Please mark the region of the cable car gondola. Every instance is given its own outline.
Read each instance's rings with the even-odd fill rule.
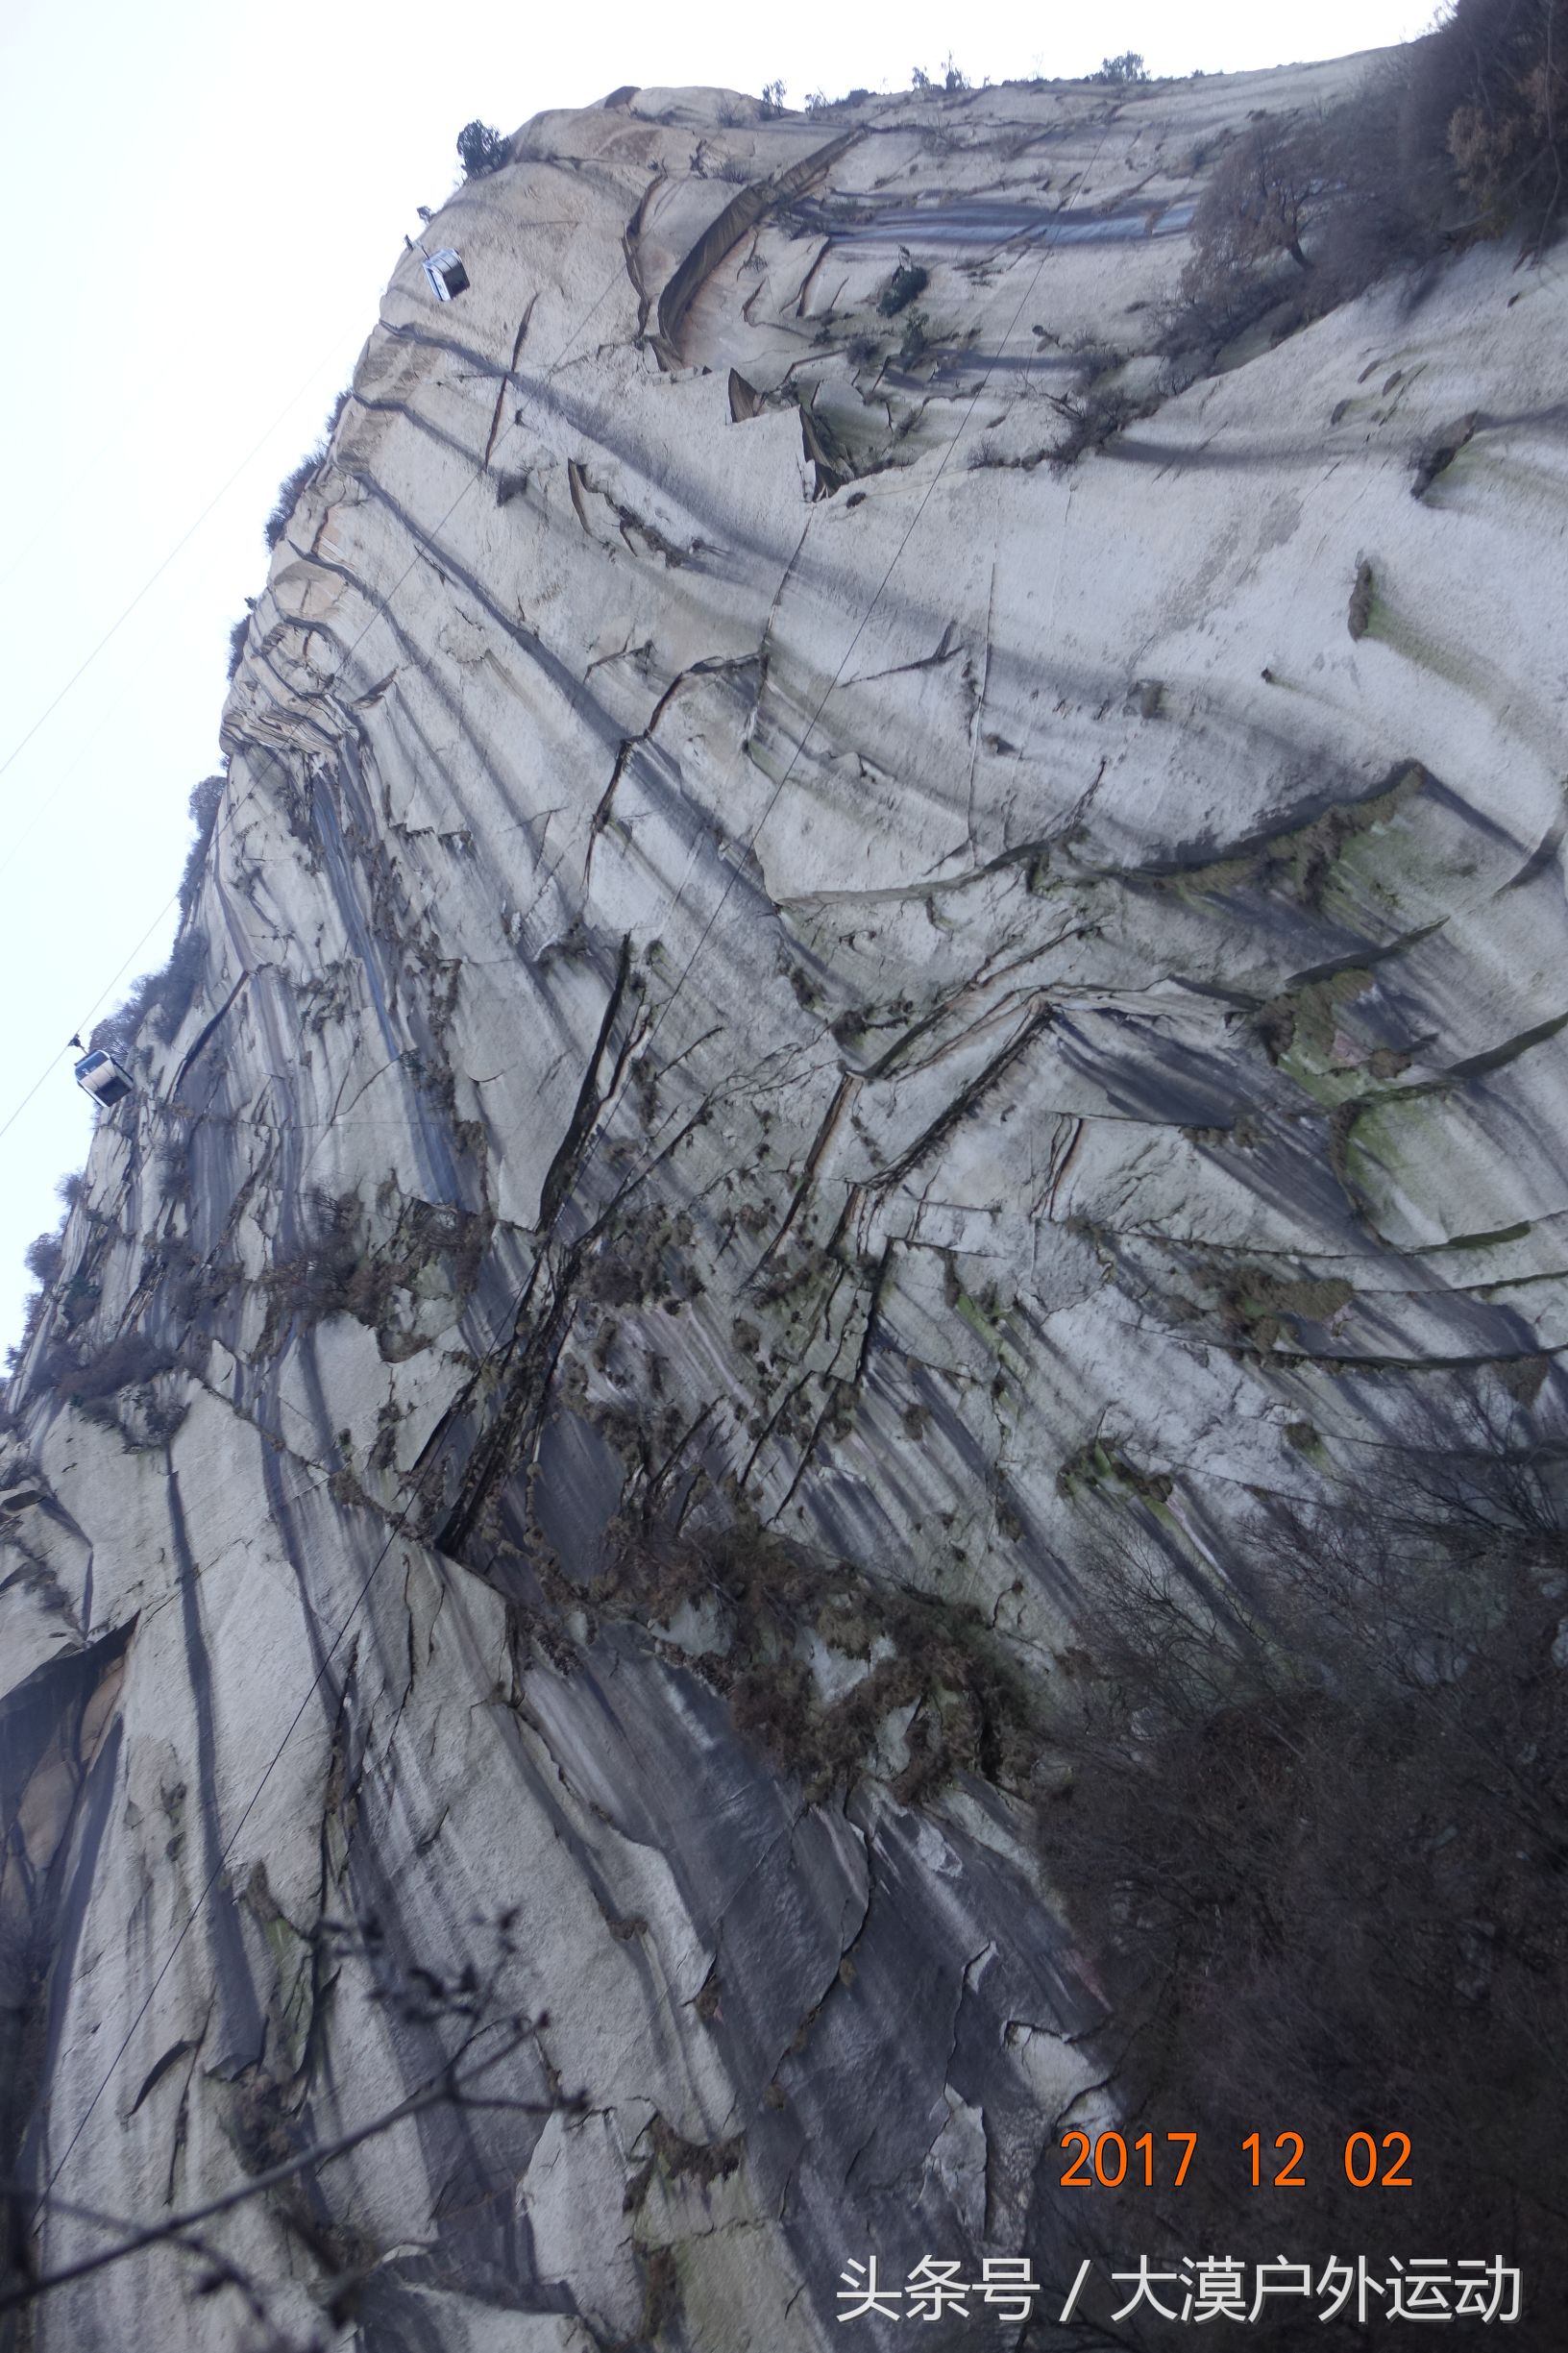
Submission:
[[[135,1092],[135,1083],[119,1061],[110,1053],[101,1050],[88,1053],[74,1064],[74,1074],[78,1084],[102,1108],[110,1108]]]
[[[435,254],[423,256],[423,271],[438,302],[450,301],[468,288],[470,282],[458,254],[451,249],[443,249]]]

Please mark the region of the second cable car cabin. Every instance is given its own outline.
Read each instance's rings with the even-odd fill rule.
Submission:
[[[77,1083],[101,1108],[111,1108],[135,1092],[135,1083],[120,1062],[112,1054],[99,1050],[90,1052],[75,1063],[74,1073]]]

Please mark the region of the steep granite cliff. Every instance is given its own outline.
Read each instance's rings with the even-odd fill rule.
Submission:
[[[276,552],[222,723],[228,779],[182,952],[195,988],[168,1044],[142,1029],[134,1100],[104,1118],[0,1448],[5,2169],[41,2189],[39,2261],[62,2267],[101,2243],[86,2209],[156,2220],[356,2127],[430,2080],[463,2021],[375,1991],[474,1973],[535,2022],[503,2081],[525,2110],[429,2107],[211,2226],[291,2340],[377,2348],[823,2348],[845,2264],[1050,2251],[1055,2120],[1098,2076],[1096,1991],[1037,1860],[1042,1724],[1100,1530],[1133,1522],[1215,1579],[1276,1499],[1371,1477],[1408,1417],[1481,1392],[1548,1414],[1567,1333],[1562,852],[1565,267],[1484,248],[1181,385],[1152,354],[1208,159],[1253,109],[1333,97],[1345,64],[1119,92],[1042,86],[874,101],[780,120],[725,92],[640,90],[531,123],[431,224],[471,282],[449,306],[402,259],[331,441]],[[234,2285],[194,2299],[190,2256],[159,2247],[43,2298],[18,2345],[231,2344],[262,2328]],[[1094,374],[1143,410],[1099,451],[1052,466]],[[922,2326],[929,2346],[1018,2341],[995,2315]]]

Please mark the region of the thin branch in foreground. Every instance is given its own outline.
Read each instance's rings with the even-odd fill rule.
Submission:
[[[203,2203],[142,2226],[122,2225],[50,2196],[45,2202],[126,2232],[115,2243],[0,2291],[0,2313],[22,2308],[52,2292],[157,2245],[174,2243],[203,2254],[225,2275],[221,2284],[237,2284],[249,2298],[254,2285],[227,2275],[235,2268],[228,2259],[195,2239],[202,2225],[306,2173],[331,2163],[412,2117],[438,2106],[478,2107],[543,2117],[581,2113],[587,2101],[582,2092],[540,2101],[492,2096],[473,2096],[468,2089],[515,2055],[535,2032],[535,2022],[513,2021],[506,2044],[466,2070],[461,2063],[475,2037],[425,2085],[384,2112],[331,2141],[319,2143]],[[36,2186],[4,2180],[0,2194],[12,2197],[34,2197]]]

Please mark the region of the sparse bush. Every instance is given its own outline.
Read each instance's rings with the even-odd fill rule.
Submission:
[[[1205,276],[1237,276],[1285,254],[1304,272],[1311,267],[1300,241],[1325,200],[1322,141],[1289,116],[1266,115],[1228,148],[1211,175],[1193,217],[1192,233]]]
[[[218,813],[227,779],[223,773],[215,773],[201,780],[192,790],[188,804],[188,813],[195,829],[195,836],[188,851],[179,889],[179,916],[182,926],[187,921],[198,895],[207,857],[216,827]]]
[[[949,95],[969,90],[971,86],[968,79],[957,65],[950,51],[943,68],[943,86]]]
[[[273,506],[263,526],[263,535],[268,551],[275,551],[282,542],[299,498],[314,476],[325,455],[325,448],[319,444],[301,459],[280,484]]]
[[[889,1776],[895,1798],[911,1805],[928,1800],[958,1772],[1011,1778],[1028,1758],[1029,1695],[992,1641],[979,1609],[873,1581],[843,1560],[828,1563],[744,1517],[731,1526],[671,1536],[626,1524],[614,1531],[606,1567],[593,1588],[596,1605],[645,1624],[667,1623],[685,1604],[713,1606],[719,1625],[719,1644],[694,1664],[729,1701],[738,1729],[767,1751],[780,1768],[797,1776],[814,1802],[889,1766],[883,1750],[890,1725],[907,1711],[903,1762]],[[834,1697],[824,1696],[806,1661],[818,1645],[864,1664],[866,1673]]]
[[[119,1006],[96,1022],[88,1034],[89,1050],[109,1052],[123,1060],[148,1010],[154,974],[141,976]]]
[[[243,657],[250,623],[250,609],[232,625],[229,636],[229,652],[226,670],[226,680],[232,683],[236,674]]]
[[[373,1249],[360,1239],[361,1205],[354,1194],[335,1196],[317,1193],[310,1198],[316,1237],[294,1255],[277,1259],[264,1275],[269,1309],[258,1349],[265,1355],[293,1317],[306,1326],[343,1312],[396,1341],[386,1329],[398,1293],[411,1288],[429,1270],[437,1269],[453,1292],[465,1300],[475,1286],[493,1225],[487,1214],[413,1198],[404,1200],[395,1231]],[[406,1353],[429,1344],[415,1336]]]
[[[1276,334],[1285,332],[1353,296],[1419,244],[1387,160],[1392,151],[1394,88],[1390,79],[1374,77],[1359,96],[1327,115],[1264,115],[1222,151],[1193,214],[1191,256],[1182,274],[1179,298],[1164,321],[1166,354],[1216,348],[1271,314]]]
[[[1153,403],[1138,400],[1121,388],[1106,386],[1065,399],[1047,396],[1066,422],[1066,431],[1051,450],[1052,472],[1062,474],[1086,453],[1103,449],[1123,427],[1149,413]]]
[[[1150,78],[1141,54],[1130,50],[1114,57],[1105,57],[1098,70],[1087,78],[1096,85],[1126,86],[1146,83]]]
[[[41,1323],[48,1287],[56,1281],[62,1267],[65,1223],[75,1196],[66,1192],[67,1185],[80,1189],[81,1177],[62,1179],[58,1189],[66,1207],[58,1229],[38,1235],[24,1252],[24,1263],[37,1286],[29,1295],[25,1304],[23,1327],[19,1340],[9,1348],[7,1358],[8,1371],[15,1374]]]
[[[280,485],[274,504],[263,527],[263,536],[269,551],[275,551],[281,543],[299,499],[329,453],[331,439],[352,393],[352,385],[344,388],[336,397],[317,441]]]
[[[142,976],[121,1006],[96,1025],[91,1035],[94,1049],[107,1051],[122,1059],[130,1054],[141,1026],[154,1013],[159,1003],[161,975],[160,971]]]
[[[187,1015],[206,968],[208,944],[205,934],[197,927],[187,927],[178,936],[170,960],[159,976],[154,1020],[155,1035],[164,1045],[171,1044]]]
[[[141,1387],[175,1364],[174,1353],[166,1345],[154,1341],[140,1329],[131,1329],[112,1339],[94,1357],[81,1360],[61,1348],[51,1348],[43,1375],[56,1393],[85,1407],[100,1404],[126,1387]]]
[[[782,79],[775,79],[764,84],[761,95],[761,112],[763,119],[775,119],[784,113],[784,100],[786,85]]]
[[[1461,187],[1479,208],[1482,225],[1496,230],[1522,216],[1537,245],[1545,242],[1555,225],[1568,164],[1568,0],[1456,0],[1451,14],[1432,39],[1438,57],[1430,70],[1460,79],[1460,95],[1446,123],[1446,143]]]
[[[923,310],[912,309],[907,315],[897,355],[899,365],[907,370],[915,365],[925,353],[927,346],[928,316]]]
[[[891,318],[902,310],[924,290],[928,282],[928,274],[924,268],[914,262],[906,247],[901,249],[899,261],[888,284],[878,298],[877,310],[881,316]]]
[[[507,141],[498,131],[476,118],[464,126],[456,138],[456,150],[466,181],[489,175],[506,163]]]
[[[90,1035],[90,1046],[124,1057],[131,1051],[143,1025],[150,1019],[160,1043],[170,1043],[184,1018],[205,969],[208,944],[205,933],[190,923],[227,778],[216,773],[202,780],[191,792],[188,810],[196,829],[179,886],[180,929],[167,965],[140,977],[119,1006],[94,1025]]]
[[[1086,330],[1069,336],[1061,348],[1075,363],[1075,381],[1077,388],[1083,389],[1100,378],[1123,365],[1128,355],[1126,352],[1107,342],[1091,331]]]
[[[1313,269],[1303,315],[1315,316],[1357,294],[1391,270],[1424,261],[1440,251],[1454,208],[1452,173],[1445,154],[1419,163],[1408,122],[1412,54],[1398,52],[1372,71],[1357,93],[1313,120],[1311,135],[1319,147],[1322,191],[1306,248]]]
[[[911,88],[917,91],[924,91],[932,88],[932,77],[917,64],[912,69]]]
[[[1272,314],[1284,313],[1288,324],[1297,324],[1306,313],[1307,298],[1303,287],[1292,287],[1292,304],[1285,304],[1281,288],[1270,277],[1204,284],[1195,277],[1185,280],[1178,298],[1163,307],[1160,316],[1160,349],[1168,360],[1206,365],[1223,345]],[[1178,389],[1191,377],[1178,370],[1173,380]]]
[[[329,448],[353,395],[353,381],[340,389],[333,401],[324,424],[322,438],[324,444]]]
[[[1350,99],[1316,116],[1264,117],[1223,154],[1197,207],[1180,304],[1166,321],[1167,353],[1213,348],[1273,311],[1275,338],[1354,296],[1393,269],[1428,261],[1470,239],[1520,226],[1529,251],[1538,253],[1556,232],[1568,159],[1568,0],[1456,0],[1437,29],[1381,62]]]
[[[62,1232],[40,1233],[28,1246],[24,1256],[24,1265],[40,1285],[47,1285],[55,1280],[60,1271],[63,1255]]]

